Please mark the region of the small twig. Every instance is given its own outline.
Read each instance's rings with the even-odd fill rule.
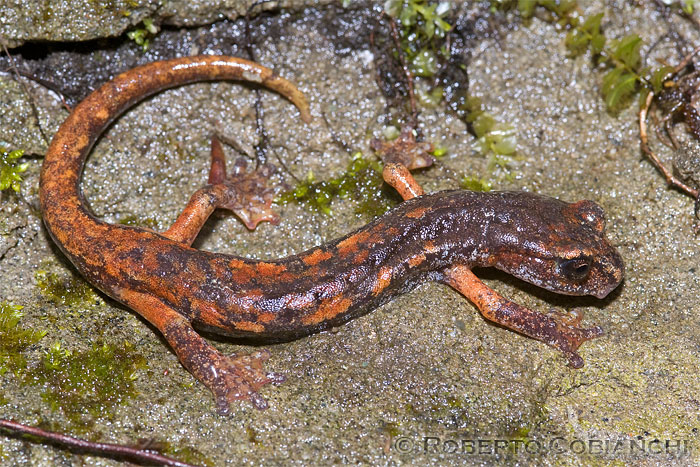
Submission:
[[[328,120],[326,113],[322,110],[321,115],[331,135],[331,137],[336,144],[337,145],[342,148],[348,153],[352,153],[352,149],[345,141],[341,140]]]
[[[664,165],[653,151],[649,148],[646,120],[648,112],[655,94],[650,90],[644,105],[639,112],[639,126],[640,132],[641,148],[648,157],[652,163],[662,174],[670,186],[677,188],[696,199],[698,199],[698,190],[687,185],[675,177]]]
[[[400,42],[398,30],[395,20],[390,16],[386,14],[392,31],[392,36],[402,68],[404,72],[407,83],[411,113],[411,127],[416,130],[418,126],[417,121],[417,108],[414,91],[414,77],[408,66],[403,53]]]
[[[268,151],[271,150],[280,166],[297,181],[299,180],[292,172],[276,150],[271,147],[264,120],[264,111],[262,103],[262,96],[260,90],[256,87],[254,90],[256,97],[255,107],[256,115],[256,127],[260,135],[260,143],[255,146],[256,152],[256,168],[265,165],[267,162]],[[250,26],[250,16],[254,8],[263,4],[272,2],[272,0],[258,0],[251,5],[246,12],[245,19],[245,49],[251,61],[257,61],[252,46]]]
[[[72,108],[68,104],[63,91],[56,84],[52,82],[38,77],[26,71],[19,69],[15,69],[15,71],[24,77],[31,80],[57,94],[61,101],[62,105],[68,112],[72,112]]]
[[[237,138],[226,135],[222,130],[218,129],[215,124],[215,130],[212,136],[214,136],[227,145],[232,147],[238,153],[253,160],[257,157],[245,148],[245,147]]]
[[[674,69],[674,74],[678,73],[680,71],[687,66],[690,61],[694,55],[700,52],[700,46],[698,46],[681,61]]]
[[[256,147],[256,167],[263,165],[267,162],[267,153],[269,146],[269,140],[264,122],[264,111],[262,105],[262,97],[259,89],[255,87],[254,91],[256,98],[255,104],[256,120],[256,126],[261,138],[259,143]],[[261,0],[253,3],[246,12],[245,19],[245,49],[251,61],[256,61],[254,52],[251,44],[250,17],[253,9],[261,4],[267,3],[267,0]]]
[[[165,466],[182,467],[196,467],[192,464],[183,462],[155,453],[127,446],[110,443],[103,443],[93,442],[78,438],[29,426],[0,418],[0,427],[13,432],[35,436],[63,446],[90,453],[105,456],[126,458],[132,461],[142,463],[154,463]]]

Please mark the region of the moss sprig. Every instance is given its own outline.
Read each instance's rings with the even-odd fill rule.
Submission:
[[[73,429],[80,432],[88,430],[98,418],[112,419],[115,408],[136,395],[134,383],[139,371],[148,366],[145,358],[135,350],[134,346],[127,341],[120,345],[105,344],[95,345],[84,351],[71,351],[62,347],[59,343],[53,344],[43,357],[41,365],[33,369],[27,378],[29,383],[43,386],[42,397],[54,411],[61,410],[70,421]]]
[[[475,147],[480,155],[488,157],[488,161],[485,175],[480,177],[472,176],[464,177],[461,182],[462,188],[477,191],[488,191],[492,189],[497,170],[501,170],[501,176],[507,180],[513,179],[515,175],[512,169],[512,164],[516,157],[517,141],[516,129],[510,124],[498,121],[484,109],[481,101],[478,97],[467,96],[460,108],[463,112],[465,121],[471,125],[472,131],[476,137]]]
[[[29,163],[20,163],[19,160],[24,154],[24,150],[16,150],[10,151],[3,147],[0,147],[0,192],[11,188],[16,192],[20,191],[22,179],[20,174],[26,171],[29,166]]]
[[[650,78],[659,73],[648,67],[643,67],[640,52],[643,42],[637,34],[631,34],[609,42],[601,30],[601,24],[604,14],[600,13],[588,18],[582,23],[574,27],[566,36],[565,45],[573,58],[589,52],[594,61],[608,69],[602,80],[602,95],[608,111],[614,114],[622,110],[630,103],[641,88],[651,89]]]
[[[444,37],[453,28],[445,19],[452,6],[450,2],[444,2],[436,3],[425,0],[387,0],[384,4],[384,12],[397,20],[400,26],[400,42],[411,71],[415,76],[424,77],[432,77],[437,73],[439,60],[449,58],[449,52],[444,45]]]
[[[601,91],[608,113],[617,114],[631,103],[636,95],[640,94],[640,105],[645,99],[648,92],[653,90],[657,93],[670,73],[669,67],[663,66],[654,68],[643,66],[640,51],[645,42],[636,34],[630,34],[620,38],[610,40],[606,37],[601,25],[604,17],[604,13],[598,13],[585,19],[579,15],[577,2],[573,0],[560,1],[550,0],[491,0],[492,9],[497,10],[515,9],[525,18],[531,17],[539,7],[553,15],[553,20],[568,30],[564,41],[571,57],[576,57],[589,53],[596,66],[603,67],[606,71],[602,79]],[[692,13],[697,0],[679,1],[664,1],[670,5],[675,5],[688,14]]]
[[[138,45],[141,46],[143,52],[146,52],[150,46],[150,42],[159,31],[159,27],[154,24],[153,20],[149,18],[146,18],[142,20],[143,26],[142,28],[137,28],[128,32],[127,33],[127,37],[132,40]]]
[[[22,307],[4,301],[0,303],[0,376],[10,371],[17,376],[27,365],[26,359],[21,353],[33,344],[35,344],[45,336],[46,332],[39,330],[25,328],[19,325],[20,321],[23,316]]]
[[[341,198],[352,199],[358,203],[356,213],[374,217],[382,214],[393,206],[392,199],[383,195],[382,164],[378,161],[363,157],[362,153],[356,152],[344,173],[327,181],[316,181],[314,175],[311,173],[291,190],[281,194],[275,202],[282,204],[293,202],[301,204],[311,209],[328,215],[332,214],[331,204],[334,199]]]

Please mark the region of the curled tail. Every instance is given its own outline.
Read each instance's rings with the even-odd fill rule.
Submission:
[[[290,82],[263,66],[240,58],[223,56],[195,56],[150,63],[130,70],[119,75],[92,93],[78,104],[56,133],[50,145],[43,164],[40,182],[40,201],[45,223],[51,235],[71,260],[76,257],[76,230],[87,229],[96,234],[104,224],[94,217],[88,208],[79,186],[85,160],[96,140],[107,126],[127,108],[146,97],[164,89],[188,83],[212,80],[241,80],[258,83],[281,94],[297,106],[302,120],[308,123],[311,119],[308,103],[302,93]]]

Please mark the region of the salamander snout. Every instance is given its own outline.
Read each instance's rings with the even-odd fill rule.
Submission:
[[[596,261],[592,272],[593,276],[592,279],[589,279],[590,294],[600,299],[604,298],[620,284],[624,276],[624,263],[619,253],[610,245],[610,251],[606,254],[599,256]]]
[[[587,200],[570,203],[536,195],[520,193],[516,198],[513,194],[506,198],[503,194],[504,201],[497,216],[490,223],[489,241],[493,247],[487,265],[492,265],[530,283],[558,293],[570,295],[591,295],[603,299],[622,282],[624,274],[624,264],[621,256],[605,235],[605,215],[603,209],[595,203]]]

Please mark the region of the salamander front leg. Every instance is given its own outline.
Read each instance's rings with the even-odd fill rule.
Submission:
[[[487,286],[473,274],[469,268],[463,265],[456,265],[445,270],[445,282],[461,293],[477,306],[484,317],[507,328],[543,342],[561,351],[568,359],[571,367],[580,368],[585,364],[576,351],[583,342],[600,336],[604,333],[600,327],[585,328],[579,327],[583,314],[553,316],[525,308],[503,297]],[[383,179],[398,191],[405,200],[424,194],[422,188],[415,180],[406,166],[400,163],[386,163],[383,172]]]
[[[534,311],[519,305],[501,296],[487,286],[473,274],[467,266],[457,265],[445,270],[445,282],[461,293],[477,306],[485,318],[496,323],[530,337],[541,341],[559,350],[568,358],[570,367],[581,368],[584,364],[583,360],[576,351],[583,342],[600,336],[604,333],[600,327],[584,328],[580,327],[581,313],[573,317],[558,317]]]
[[[234,165],[233,173],[227,175],[224,153],[218,138],[212,136],[212,147],[211,151],[212,163],[209,176],[208,184],[194,193],[188,204],[172,226],[162,234],[166,237],[190,246],[206,221],[217,207],[233,211],[251,231],[262,221],[268,221],[276,225],[279,221],[279,215],[271,209],[274,191],[266,185],[272,171],[271,167],[265,166],[250,172],[246,171],[247,165],[245,159],[238,159]]]
[[[233,401],[247,399],[258,409],[267,409],[267,402],[258,393],[261,387],[269,383],[281,383],[286,379],[282,374],[264,372],[263,364],[270,356],[269,351],[258,351],[251,354],[244,354],[232,356],[224,355],[209,344],[194,330],[189,321],[177,312],[150,295],[133,292],[124,292],[120,299],[151,323],[160,331],[173,349],[184,367],[197,379],[211,390],[215,398],[218,412],[224,415],[228,412]]]
[[[391,142],[384,142],[376,139],[371,142],[372,147],[385,164],[383,172],[383,177],[386,182],[397,190],[404,200],[410,199],[424,194],[424,190],[415,180],[409,171],[429,167],[434,163],[435,159],[430,153],[433,149],[432,144],[424,142],[417,142],[415,138],[416,134],[412,128],[405,126],[402,130],[400,136]]]
[[[385,181],[394,188],[395,188],[402,198],[406,200],[423,195],[424,191],[412,175],[409,170],[405,165],[397,163],[387,163],[384,167],[382,175]]]

